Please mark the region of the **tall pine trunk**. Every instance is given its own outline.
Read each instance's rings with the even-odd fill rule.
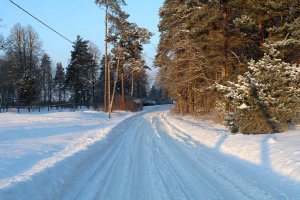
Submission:
[[[263,27],[263,22],[259,22],[258,26],[261,36],[261,43],[262,45],[265,41],[265,37]]]
[[[125,95],[124,86],[125,88],[124,78],[125,74],[124,76],[124,70],[122,67],[121,74],[121,84],[122,90],[121,94],[122,92],[121,97],[122,109],[125,109]]]
[[[115,79],[114,83],[113,92],[110,104],[110,108],[111,110],[113,105],[114,99],[114,98],[116,90],[118,79],[119,73],[120,59],[120,53],[119,51],[118,60],[116,71]]]
[[[227,71],[226,66],[228,59],[228,45],[229,47],[228,42],[228,14],[227,5],[223,5],[223,10],[224,26],[224,34],[225,38],[224,45],[224,52],[225,62],[222,66],[222,77],[226,77],[228,74],[228,69]]]
[[[131,100],[133,100],[134,88],[134,73],[132,70],[131,75]]]
[[[106,8],[105,25],[105,59],[104,74],[105,78],[104,83],[104,97],[103,95],[104,101],[104,111],[107,112],[107,76],[108,60],[108,51],[107,53],[108,49],[107,39],[108,33],[108,7],[106,4]]]

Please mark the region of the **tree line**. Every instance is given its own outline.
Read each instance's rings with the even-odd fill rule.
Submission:
[[[129,15],[121,10],[121,5],[126,5],[125,2],[117,1],[95,1],[95,3],[106,8],[106,36],[104,39],[106,43],[105,55],[101,56],[98,47],[93,43],[78,36],[73,45],[68,66],[63,66],[59,61],[54,68],[50,57],[42,48],[42,43],[36,31],[30,26],[24,26],[17,24],[13,27],[8,38],[0,37],[0,46],[3,51],[0,60],[0,104],[5,107],[17,105],[23,106],[44,105],[71,103],[75,105],[82,105],[98,107],[103,107],[105,111],[111,111],[113,107],[120,109],[127,109],[131,106],[134,99],[141,99],[147,95],[147,76],[146,71],[148,68],[142,55],[143,45],[148,43],[153,34],[146,29],[140,27],[136,24],[128,21]],[[111,47],[110,53],[108,47]]]
[[[133,98],[134,92],[134,87],[139,87],[138,92],[142,97],[143,91],[143,76],[145,78],[145,69],[150,67],[145,65],[145,61],[142,56],[143,45],[148,43],[153,33],[149,32],[147,29],[138,27],[137,24],[128,21],[129,15],[121,9],[121,6],[125,6],[126,2],[123,0],[95,0],[95,3],[101,7],[104,7],[105,13],[105,43],[104,66],[104,107],[105,111],[108,111],[110,118],[116,92],[119,76],[121,80],[121,105],[125,105],[125,72],[129,73],[129,78],[131,81],[130,97]],[[112,63],[115,67],[115,79],[113,83],[113,88],[111,88],[111,63],[109,62],[108,45],[112,44],[111,54],[113,57],[112,59],[114,63]],[[140,80],[136,82],[136,81],[140,76]]]
[[[300,77],[299,61],[300,33],[300,1],[296,0],[182,0],[165,0],[159,12],[160,20],[158,27],[161,34],[154,65],[159,67],[159,79],[160,85],[168,96],[176,101],[174,110],[182,115],[187,114],[195,115],[217,113],[233,132],[254,133],[269,133],[280,132],[284,130],[299,117],[300,109],[299,83]]]

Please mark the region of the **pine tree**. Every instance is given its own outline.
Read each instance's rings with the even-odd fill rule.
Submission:
[[[38,82],[37,75],[38,74],[34,75],[35,72],[30,70],[28,70],[24,72],[22,76],[17,83],[18,85],[17,92],[18,90],[18,96],[23,104],[26,106],[33,106],[38,100]]]
[[[110,95],[111,97],[110,90],[110,69],[108,61],[108,48],[109,38],[108,34],[109,24],[112,21],[110,20],[115,18],[115,17],[121,10],[120,6],[122,5],[126,5],[125,1],[123,0],[95,0],[95,3],[101,6],[105,7],[105,75],[104,94],[104,109],[109,112],[109,118],[111,118],[111,112]]]
[[[147,99],[151,101],[154,101],[159,104],[162,103],[163,103],[164,100],[161,88],[155,84],[153,85],[152,86],[147,96]]]
[[[291,64],[283,62],[282,60],[275,57],[281,54],[271,46],[270,55],[265,54],[263,58],[257,62],[253,60],[248,64],[249,71],[243,76],[238,76],[238,83],[228,82],[228,86],[217,85],[217,87],[220,91],[227,92],[226,97],[229,101],[232,108],[234,117],[233,121],[241,133],[257,133],[255,134],[280,132],[287,129],[288,123],[293,121],[295,117],[300,111],[300,66],[296,64]]]
[[[40,75],[41,73],[40,80],[43,97],[43,100],[44,104],[49,103],[51,102],[52,94],[52,64],[50,58],[47,54],[44,54],[41,61],[40,70]]]
[[[161,33],[157,54],[155,58],[155,65],[160,67],[159,75],[161,79],[160,82],[165,91],[171,98],[176,99],[176,111],[182,114],[186,113],[193,114],[199,111],[206,113],[210,112],[211,105],[213,96],[208,89],[215,80],[220,78],[223,66],[226,60],[225,52],[225,42],[223,20],[218,8],[213,7],[209,1],[196,1],[192,0],[186,1],[175,1],[170,0],[165,2],[159,13],[161,20],[159,25],[159,29]]]
[[[229,3],[229,6],[233,13],[235,14],[233,20],[232,18],[233,25],[231,29],[234,36],[235,42],[235,46],[231,49],[237,56],[237,57],[241,62],[246,63],[250,61],[250,59],[259,60],[263,55],[261,48],[262,44],[268,40],[275,38],[279,38],[277,34],[284,34],[281,28],[285,23],[289,23],[295,19],[294,16],[293,11],[295,7],[295,0],[277,1],[253,0],[252,1],[246,0],[236,0]],[[281,29],[281,31],[274,32],[274,29]],[[287,35],[285,35],[278,40],[282,40]]]
[[[190,44],[188,35],[190,30],[187,27],[187,17],[186,6],[185,2],[178,1],[172,0],[166,0],[162,6],[159,11],[159,15],[161,19],[158,26],[161,33],[156,55],[154,65],[160,67],[159,73],[160,81],[161,86],[171,98],[176,99],[176,111],[182,114],[184,109],[182,104],[185,104],[181,99],[185,99],[185,84],[182,84],[183,78],[185,74],[185,60],[189,59],[182,55],[185,49],[189,48]]]
[[[290,63],[294,63],[298,62],[297,57],[299,57],[297,33],[298,27],[296,17],[299,13],[299,1],[291,0],[284,1],[244,0],[226,1],[220,0],[206,1],[188,0],[184,1],[166,0],[160,10],[159,15],[161,19],[159,24],[160,38],[154,65],[160,68],[158,75],[161,86],[169,97],[176,100],[175,107],[177,112],[183,114],[210,113],[220,95],[211,90],[214,82],[224,83],[229,80],[237,80],[239,75],[244,74],[247,70],[247,64],[251,59],[260,60],[264,54],[263,43],[267,42],[277,47],[282,46],[280,50],[284,56],[283,60]],[[289,25],[284,28],[285,22]],[[286,38],[286,42],[282,42]]]
[[[66,75],[66,85],[71,93],[71,98],[76,105],[83,103],[88,106],[93,102],[92,97],[92,90],[93,86],[92,82],[96,67],[97,67],[96,63],[93,59],[93,55],[90,54],[88,48],[88,41],[84,41],[80,36],[77,36],[77,39],[73,47],[75,49],[71,53],[71,60],[67,68]]]
[[[273,37],[267,40],[268,44],[273,46],[281,52],[281,58],[285,61],[291,63],[297,63],[300,56],[300,52],[298,50],[300,47],[300,17],[289,23],[287,22],[282,26],[278,27],[274,27],[269,29],[270,33],[272,33]],[[263,47],[267,52],[269,48]]]
[[[64,69],[61,63],[59,61],[56,66],[55,76],[53,82],[54,91],[58,97],[58,102],[61,102],[66,99],[64,98],[65,90],[65,74]]]
[[[93,42],[89,41],[88,48],[89,53],[92,55],[93,63],[93,67],[91,67],[90,72],[90,80],[92,87],[92,100],[94,108],[96,108],[98,104],[99,106],[100,101],[100,87],[97,87],[97,81],[100,75],[99,66],[100,68],[99,62],[101,54],[99,49]],[[103,98],[103,97],[101,98],[102,100]]]

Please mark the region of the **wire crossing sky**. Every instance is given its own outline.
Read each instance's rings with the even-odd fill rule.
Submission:
[[[23,11],[35,19],[48,28],[58,35],[60,36],[71,43],[74,44],[74,42],[73,42],[58,32],[49,26],[45,23],[40,20],[36,17],[27,11],[17,4],[11,0],[8,0],[15,5]]]
[[[23,26],[31,25],[38,34],[43,43],[43,48],[52,60],[53,66],[58,62],[62,62],[63,67],[67,67],[69,61],[71,57],[72,45],[79,34],[84,40],[88,40],[96,44],[102,53],[104,52],[104,11],[95,4],[93,0],[53,0],[49,1],[33,0],[1,0],[0,18],[1,20],[0,32],[7,39],[13,26],[19,23]],[[158,12],[163,3],[163,0],[142,1],[140,0],[126,0],[127,6],[122,7],[124,11],[130,14],[129,21],[135,23],[139,26],[147,29],[155,34],[151,39],[150,44],[146,45],[143,52],[148,66],[152,66],[152,60],[155,54],[157,45],[159,40],[159,35],[157,26],[159,22]]]

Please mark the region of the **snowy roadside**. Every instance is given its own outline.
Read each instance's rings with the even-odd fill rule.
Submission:
[[[87,111],[77,112],[64,112],[21,114],[6,113],[0,115],[0,199],[123,199],[127,200],[140,199],[230,199],[286,199],[297,200],[300,195],[300,168],[299,164],[300,140],[300,129],[279,134],[265,135],[232,135],[223,126],[207,121],[201,121],[188,117],[173,116],[169,111],[170,106],[145,107],[144,112],[134,113],[114,113],[112,120],[107,120],[107,115],[103,113]]]
[[[282,133],[263,135],[254,135],[232,134],[223,126],[219,124],[216,124],[210,121],[200,121],[190,117],[180,117],[171,115],[169,112],[165,112],[163,121],[169,129],[169,133],[173,133],[174,138],[183,142],[188,141],[194,143],[189,145],[196,147],[198,144],[203,145],[214,151],[219,152],[223,154],[232,156],[238,159],[258,167],[262,170],[273,172],[285,177],[290,180],[300,183],[300,128],[298,125],[295,130],[292,130]],[[174,129],[180,130],[179,133],[174,131]]]
[[[127,112],[114,113],[112,120],[107,120],[107,114],[85,110],[86,111],[68,112],[49,112],[45,111],[28,114],[4,113],[0,113],[0,188],[8,187],[12,184],[30,179],[34,175],[42,172],[76,153],[84,150],[97,141],[103,140],[111,129],[125,119],[137,113],[125,113]]]

